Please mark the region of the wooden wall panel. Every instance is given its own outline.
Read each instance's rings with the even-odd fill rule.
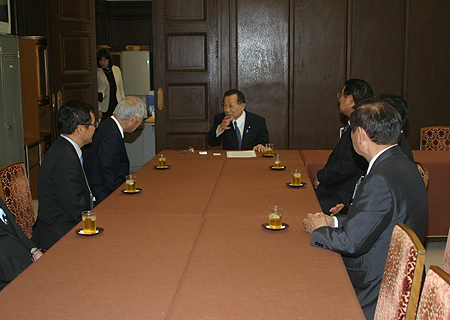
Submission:
[[[266,123],[269,131],[270,141],[274,143],[274,149],[288,149],[288,132],[289,80],[288,76],[289,66],[289,1],[281,0],[244,0],[236,2],[237,58],[236,74],[237,78],[236,87],[243,92],[246,97],[246,110],[256,113],[266,118]]]
[[[450,99],[450,60],[448,56],[450,48],[450,2],[446,0],[412,0],[410,10],[410,28],[408,36],[409,42],[409,47],[407,59],[407,82],[406,99],[410,106],[410,113],[408,127],[408,136],[411,146],[415,149],[419,149],[420,135],[420,128],[429,126],[450,125],[450,109],[449,105]]]
[[[318,0],[311,2],[295,1],[294,14],[295,21],[294,32],[294,46],[292,50],[294,57],[293,75],[294,89],[293,110],[292,114],[293,120],[292,149],[333,149],[338,138],[338,128],[343,125],[340,121],[340,117],[336,93],[340,92],[346,78],[346,62],[347,6],[345,2],[338,0]]]
[[[208,83],[199,83],[197,84],[167,84],[166,88],[167,98],[167,103],[171,107],[166,109],[166,121],[208,121],[208,112],[207,105],[208,87]]]
[[[167,33],[165,37],[166,46],[165,44],[166,51],[165,55],[166,61],[166,72],[207,72],[208,61],[207,56],[208,55],[207,48],[207,33]],[[194,55],[190,54],[192,51],[203,54]]]

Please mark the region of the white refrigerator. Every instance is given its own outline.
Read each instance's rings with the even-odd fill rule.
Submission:
[[[149,51],[122,51],[122,72],[123,78],[124,92],[126,96],[137,96],[144,97],[144,103],[145,101],[145,97],[149,92],[151,90],[150,85],[150,60]]]

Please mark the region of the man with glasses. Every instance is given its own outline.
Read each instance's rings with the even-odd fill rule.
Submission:
[[[340,139],[330,155],[326,164],[318,173],[314,181],[314,186],[317,197],[324,213],[330,214],[330,209],[334,209],[337,204],[340,204],[339,210],[345,209],[341,213],[345,212],[350,204],[357,181],[366,171],[368,164],[364,158],[356,153],[353,147],[349,128],[348,124],[344,130]],[[362,79],[348,79],[341,92],[336,95],[339,101],[339,109],[341,113],[348,117],[353,113],[355,105],[361,101],[373,97],[374,93],[370,85]]]
[[[93,135],[98,124],[95,120],[92,106],[77,100],[70,100],[58,110],[58,130],[60,135],[47,152],[40,168],[38,187],[39,205],[37,221],[33,227],[32,241],[39,247],[47,250],[77,224],[81,221],[81,212],[92,209],[93,197],[86,179],[82,165],[82,153],[81,148],[92,141]]]
[[[265,146],[269,141],[269,135],[264,118],[255,114],[244,110],[246,106],[244,94],[238,90],[234,89],[225,92],[223,100],[223,112],[214,116],[214,125],[207,135],[210,142],[222,141],[223,150],[254,150],[260,152],[265,152]]]
[[[84,164],[84,169],[92,191],[98,204],[108,196],[124,182],[129,172],[130,163],[123,139],[124,137],[124,132],[131,133],[141,124],[146,109],[142,100],[136,97],[127,97],[117,105],[112,116],[101,122],[94,136],[92,144],[83,150]]]

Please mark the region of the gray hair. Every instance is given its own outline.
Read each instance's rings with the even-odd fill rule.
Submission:
[[[114,111],[114,115],[122,121],[130,119],[135,116],[138,118],[142,118],[145,113],[146,107],[142,100],[139,98],[131,96],[128,96],[119,103],[116,107]]]

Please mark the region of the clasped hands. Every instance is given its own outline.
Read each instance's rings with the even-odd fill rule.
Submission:
[[[314,230],[318,228],[326,226],[331,227],[335,227],[335,221],[333,217],[335,215],[344,208],[344,204],[341,203],[330,209],[330,215],[327,215],[322,212],[312,213],[308,213],[305,219],[303,219],[303,222],[305,230],[310,236]]]

